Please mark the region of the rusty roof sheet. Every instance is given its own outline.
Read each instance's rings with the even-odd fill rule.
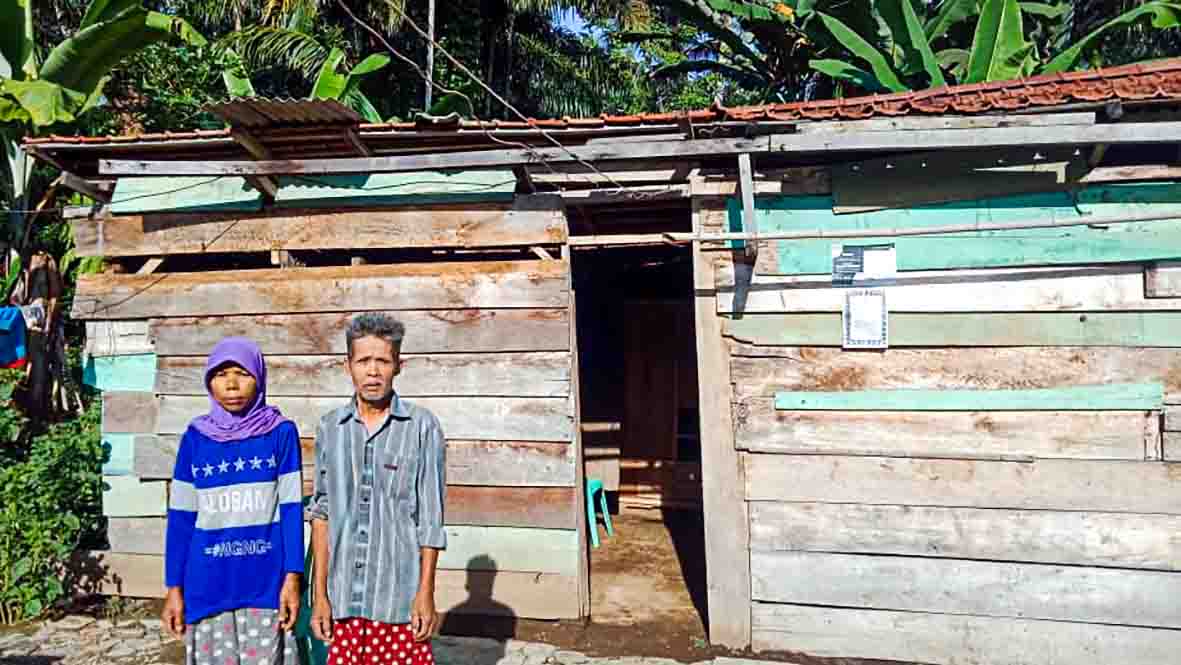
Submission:
[[[225,102],[206,105],[205,110],[222,119],[232,127],[250,128],[284,126],[335,125],[356,125],[364,119],[358,113],[335,100],[314,100],[283,98],[275,99],[251,97],[233,99]]]
[[[828,100],[729,108],[720,106],[693,111],[626,115],[604,115],[593,118],[529,119],[525,121],[479,121],[422,117],[412,122],[366,123],[355,112],[334,101],[241,99],[208,107],[233,126],[250,127],[281,135],[285,128],[345,125],[357,128],[364,139],[413,134],[447,135],[510,131],[576,133],[592,130],[651,131],[658,127],[688,127],[723,122],[781,122],[867,119],[876,116],[937,115],[970,115],[1038,108],[1043,110],[1074,103],[1169,101],[1181,101],[1181,57],[1154,62],[996,82],[943,87],[919,91]],[[228,129],[124,136],[50,136],[26,139],[25,144],[61,148],[72,146],[162,143],[206,142],[231,139]]]

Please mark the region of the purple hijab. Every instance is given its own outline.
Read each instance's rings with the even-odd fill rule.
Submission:
[[[210,396],[210,413],[194,418],[190,425],[207,437],[220,442],[229,442],[266,434],[287,420],[276,407],[266,405],[266,366],[261,350],[253,341],[238,337],[226,337],[215,346],[207,361],[205,373],[205,384]],[[237,364],[251,374],[257,381],[257,394],[253,403],[241,414],[235,414],[228,411],[214,399],[209,388],[210,380],[215,371],[228,363]]]

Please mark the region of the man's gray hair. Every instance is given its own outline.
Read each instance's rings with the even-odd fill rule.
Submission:
[[[351,320],[346,330],[346,340],[348,355],[351,357],[355,340],[368,336],[373,336],[390,342],[396,350],[400,350],[405,333],[405,325],[387,314],[370,312],[358,315]]]

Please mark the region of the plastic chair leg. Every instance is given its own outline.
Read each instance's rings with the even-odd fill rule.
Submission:
[[[610,516],[608,504],[608,500],[605,489],[600,492],[600,499],[606,532],[609,537],[613,536],[613,528]]]
[[[600,544],[597,525],[595,514],[594,493],[588,489],[586,494],[587,508],[587,514],[588,520],[587,524],[590,534],[593,548],[598,548]]]

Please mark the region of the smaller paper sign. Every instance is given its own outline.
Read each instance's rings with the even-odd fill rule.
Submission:
[[[896,277],[897,270],[896,251],[894,244],[868,245],[849,245],[833,244],[832,249],[832,284],[839,287],[881,285],[890,284]]]
[[[885,291],[881,289],[860,289],[847,292],[844,303],[842,324],[843,332],[843,347],[854,349],[880,349],[888,347],[888,314]]]

